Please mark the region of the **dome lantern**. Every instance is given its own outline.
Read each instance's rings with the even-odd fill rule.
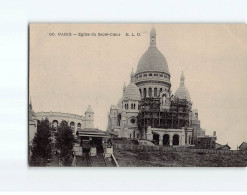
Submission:
[[[156,31],[154,27],[153,27],[150,33],[150,47],[156,47]]]
[[[180,86],[184,86],[184,82],[185,78],[182,70],[182,73],[180,77]]]

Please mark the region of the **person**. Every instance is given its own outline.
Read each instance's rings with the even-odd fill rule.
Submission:
[[[106,146],[109,148],[111,148],[112,144],[110,137],[107,142],[108,145]]]
[[[73,157],[72,166],[75,167],[76,167],[76,156],[74,155],[74,151],[73,153]]]

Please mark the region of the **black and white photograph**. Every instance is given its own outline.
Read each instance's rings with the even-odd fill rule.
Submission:
[[[96,24],[46,24],[30,23],[29,28],[29,66],[28,129],[28,164],[32,167],[247,167],[247,137],[246,130],[247,106],[246,97],[247,93],[246,82],[247,40],[246,36],[247,28],[244,24]]]

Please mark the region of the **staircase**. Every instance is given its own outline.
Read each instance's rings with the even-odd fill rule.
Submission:
[[[97,154],[96,156],[92,156],[90,157],[91,159],[91,166],[94,167],[106,167],[107,165],[106,161],[103,155],[104,154]]]
[[[91,156],[88,154],[89,155],[81,156],[77,156],[76,159],[76,167],[117,167],[117,166],[112,157],[106,158],[105,158],[103,154],[99,154],[95,156]]]

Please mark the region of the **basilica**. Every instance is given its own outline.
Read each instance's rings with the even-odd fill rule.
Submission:
[[[195,145],[200,146],[203,148],[214,148],[216,137],[216,132],[213,136],[205,135],[205,131],[200,126],[200,122],[197,109],[193,109],[192,102],[189,91],[186,87],[185,82],[185,76],[181,70],[180,85],[174,94],[171,93],[171,88],[170,75],[167,61],[163,54],[157,49],[156,32],[154,26],[150,33],[150,46],[140,59],[135,73],[132,68],[132,71],[130,75],[130,82],[126,87],[124,83],[122,96],[116,105],[112,105],[108,117],[108,132],[113,135],[118,137],[132,139],[143,139],[151,141],[155,144],[167,146],[188,146]]]

